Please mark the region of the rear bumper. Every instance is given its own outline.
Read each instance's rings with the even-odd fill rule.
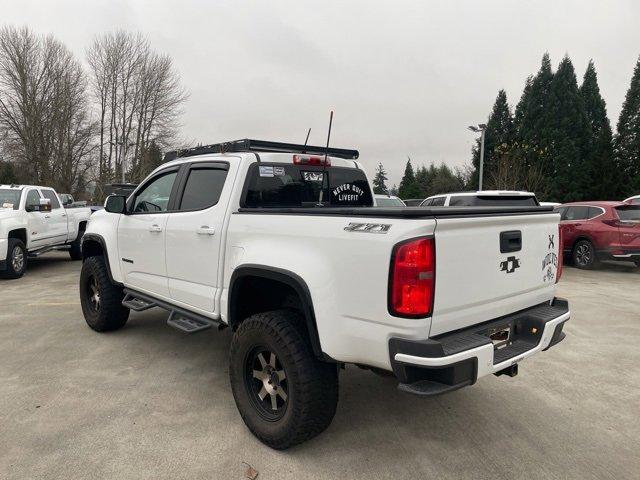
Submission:
[[[565,322],[571,317],[568,303],[565,299],[556,298],[550,303],[544,303],[513,314],[468,328],[429,339],[420,341],[392,338],[389,342],[390,361],[394,373],[400,382],[399,389],[419,395],[433,395],[448,392],[475,383],[477,379],[490,374],[499,374],[526,358],[551,347],[563,340],[565,336],[562,330]],[[510,328],[510,343],[500,349],[495,349],[489,335],[490,330]]]

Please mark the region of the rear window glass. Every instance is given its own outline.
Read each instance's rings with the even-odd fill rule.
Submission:
[[[504,195],[486,196],[463,195],[459,196],[452,196],[449,203],[449,206],[535,206],[539,204],[533,196],[514,196]]]
[[[322,189],[322,204],[326,206],[373,206],[372,195],[364,172],[355,168],[327,167],[324,173],[322,167],[304,165],[262,164],[251,165],[248,175],[248,183],[244,206],[249,207],[312,207],[318,204]]]
[[[616,207],[616,211],[620,220],[627,221],[640,221],[640,206],[625,206],[623,207]]]

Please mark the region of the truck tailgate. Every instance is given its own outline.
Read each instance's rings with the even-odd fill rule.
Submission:
[[[500,317],[552,299],[554,295],[559,246],[558,229],[559,214],[549,212],[523,215],[469,216],[436,218],[435,238],[436,248],[436,274],[434,306],[430,336],[434,336]]]

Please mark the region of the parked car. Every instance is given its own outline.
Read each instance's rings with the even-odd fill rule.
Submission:
[[[629,203],[633,204],[640,205],[640,195],[635,195],[637,196],[633,196],[624,200],[625,203]]]
[[[405,205],[410,207],[413,206],[418,206],[425,200],[421,198],[422,199],[406,199],[402,200],[405,204]]]
[[[94,213],[83,239],[80,296],[83,314],[89,327],[99,332],[119,329],[126,324],[130,312],[159,307],[169,311],[168,324],[187,333],[212,327],[233,329],[229,360],[230,383],[238,410],[249,429],[265,444],[281,450],[317,435],[329,425],[337,408],[339,366],[349,363],[397,377],[401,391],[423,396],[442,394],[472,384],[485,375],[516,375],[518,362],[563,340],[562,326],[570,316],[568,301],[554,297],[561,270],[557,214],[536,205],[446,209],[374,207],[370,186],[356,151],[246,140],[184,150],[183,156],[158,167],[130,196],[109,196],[104,211]]]
[[[75,201],[73,195],[66,193],[58,194],[64,208],[70,208],[87,207],[87,201]]]
[[[640,206],[622,202],[606,201],[597,202],[580,202],[564,204],[556,210],[561,214],[560,225],[564,251],[568,258],[572,259],[574,265],[579,268],[588,269],[594,268],[602,260],[633,261],[640,267]]]
[[[422,202],[419,206],[506,206],[510,205],[517,206],[534,206],[539,205],[534,193],[521,191],[491,190],[483,191],[460,192],[436,195],[429,197]]]
[[[27,266],[27,258],[38,256],[53,249],[67,249],[73,260],[81,260],[81,239],[91,213],[89,208],[64,209],[57,193],[50,187],[23,185],[0,185],[0,274],[6,278],[19,278],[25,273]]]
[[[379,194],[374,194],[374,202],[376,206],[381,207],[404,207],[406,206],[405,202],[400,199],[399,197],[395,196]]]

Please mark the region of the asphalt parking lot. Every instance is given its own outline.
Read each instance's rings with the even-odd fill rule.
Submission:
[[[77,292],[80,263],[70,261],[66,253],[54,253],[32,261],[24,279],[0,282],[0,478],[15,479],[37,478],[242,479],[248,463],[259,472],[259,479],[410,478],[458,479],[462,478],[513,479],[519,478],[640,479],[640,269],[624,265],[607,265],[601,270],[585,272],[566,267],[559,294],[571,300],[572,318],[565,328],[568,337],[562,344],[521,364],[518,377],[489,377],[468,388],[440,397],[421,399],[398,392],[393,381],[350,366],[342,373],[340,401],[334,422],[323,435],[285,452],[276,452],[262,445],[246,429],[236,409],[227,378],[227,354],[231,332],[206,331],[190,337],[165,325],[166,315],[158,309],[132,314],[126,328],[109,334],[96,334],[84,324]]]

